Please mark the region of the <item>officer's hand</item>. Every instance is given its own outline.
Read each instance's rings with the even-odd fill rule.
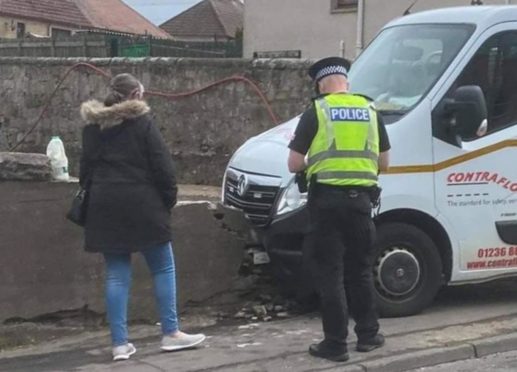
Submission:
[[[297,183],[298,187],[300,193],[305,193],[308,191],[306,174],[303,170],[303,172],[300,172],[296,173],[295,178],[295,182]]]

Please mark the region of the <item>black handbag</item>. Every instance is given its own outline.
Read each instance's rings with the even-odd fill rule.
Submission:
[[[93,164],[90,170],[87,174],[85,178],[84,186],[81,185],[76,193],[71,206],[69,210],[66,215],[66,218],[72,222],[80,226],[84,226],[86,221],[86,216],[88,205],[89,190],[92,183],[93,171],[100,158],[100,154],[97,159]]]
[[[86,216],[88,200],[88,196],[89,192],[87,188],[80,187],[72,201],[71,207],[65,217],[72,222],[80,226],[84,226],[86,220]]]

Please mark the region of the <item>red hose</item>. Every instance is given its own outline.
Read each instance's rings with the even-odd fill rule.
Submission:
[[[246,77],[235,75],[217,81],[199,89],[193,91],[181,93],[167,93],[156,91],[147,91],[145,95],[160,97],[170,99],[176,99],[185,98],[199,93],[219,85],[235,81],[249,84],[262,101],[272,121],[275,125],[278,124],[278,120],[275,115],[270,104],[265,96],[256,83]],[[82,62],[70,67],[60,79],[58,83],[48,98],[47,102],[34,124],[32,126],[15,145],[8,150],[11,152],[18,148],[34,130],[39,125],[50,106],[58,90],[70,74],[73,71],[81,67],[84,67],[91,70],[107,79],[111,79],[111,74],[91,64]]]
[[[182,93],[166,93],[155,91],[147,91],[146,94],[148,95],[161,97],[171,99],[176,99],[183,98],[194,95],[219,85],[234,81],[244,82],[250,85],[253,89],[256,94],[261,98],[262,102],[266,108],[271,119],[274,124],[278,124],[278,120],[272,109],[271,105],[264,94],[260,89],[255,82],[243,76],[235,75],[217,81],[199,89],[193,91]]]

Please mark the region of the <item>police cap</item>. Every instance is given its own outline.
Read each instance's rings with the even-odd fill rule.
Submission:
[[[344,58],[338,57],[329,57],[320,60],[313,64],[309,69],[308,75],[316,82],[327,76],[336,74],[345,76],[346,78],[348,75],[348,71],[350,68],[350,62]]]

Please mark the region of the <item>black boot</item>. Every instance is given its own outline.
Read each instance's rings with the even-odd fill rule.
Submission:
[[[359,352],[369,352],[375,349],[382,347],[385,343],[385,338],[382,334],[378,334],[373,337],[369,339],[363,340],[358,340],[356,350]]]
[[[309,349],[309,352],[312,356],[327,359],[333,361],[340,362],[344,362],[349,359],[349,355],[345,348],[339,347],[330,347],[324,340],[318,344],[312,344]]]

